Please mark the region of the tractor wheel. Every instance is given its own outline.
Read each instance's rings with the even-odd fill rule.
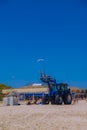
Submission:
[[[61,96],[57,95],[56,95],[55,99],[55,103],[58,105],[62,105],[62,103],[63,101]]]
[[[51,100],[51,104],[54,105],[55,105],[55,100]]]
[[[72,98],[71,94],[67,94],[69,95],[66,95],[64,100],[64,104],[68,105],[72,103]]]
[[[43,97],[42,100],[42,104],[49,104],[49,99],[48,101],[47,97]]]

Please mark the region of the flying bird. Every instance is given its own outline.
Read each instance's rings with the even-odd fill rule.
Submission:
[[[37,62],[40,62],[45,60],[41,58],[42,59],[37,59]]]

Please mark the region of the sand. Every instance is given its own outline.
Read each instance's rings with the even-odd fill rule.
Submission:
[[[87,101],[82,100],[84,101],[79,101],[78,104],[70,105],[35,105],[28,105],[30,106],[25,105],[15,106],[0,106],[0,130],[86,130],[87,128]]]

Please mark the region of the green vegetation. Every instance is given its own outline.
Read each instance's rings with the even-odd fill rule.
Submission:
[[[0,101],[2,101],[3,96],[4,96],[2,92],[3,89],[8,89],[13,88],[4,84],[0,84]]]

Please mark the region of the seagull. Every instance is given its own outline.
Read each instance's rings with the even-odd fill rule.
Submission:
[[[37,59],[37,62],[40,62],[45,60],[41,58],[42,59]]]

